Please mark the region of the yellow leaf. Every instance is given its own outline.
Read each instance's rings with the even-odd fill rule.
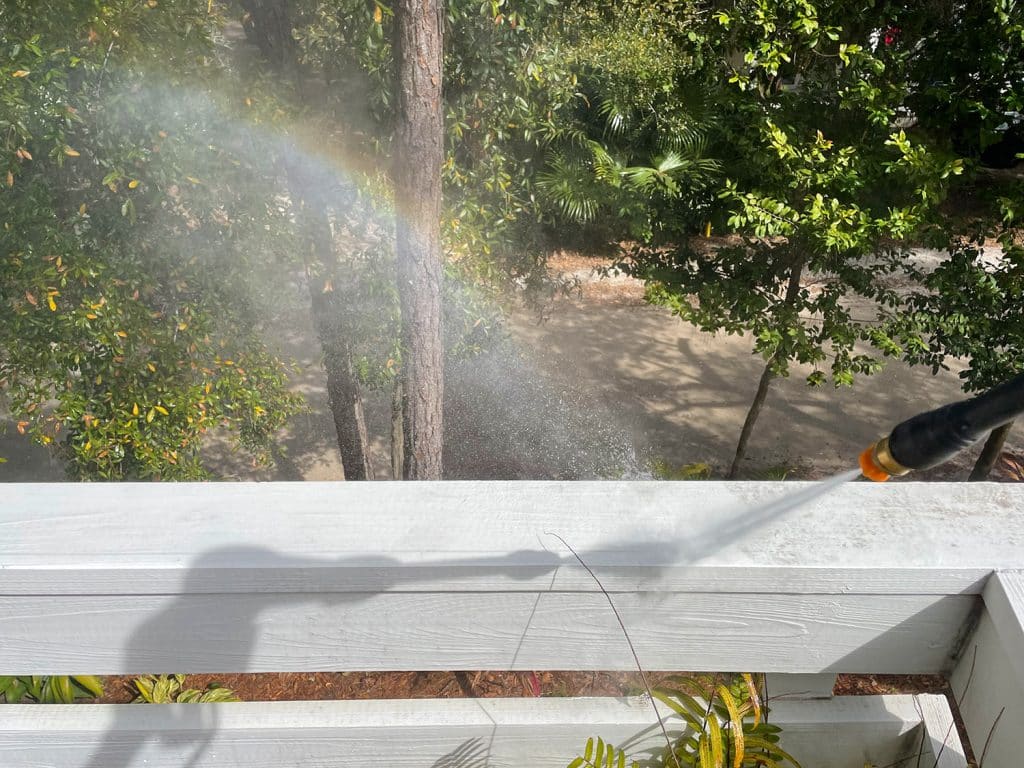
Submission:
[[[116,335],[122,338],[127,338],[128,334],[122,330],[120,330],[115,332],[115,336]]]
[[[12,172],[8,170],[6,177],[6,182],[8,187],[13,187],[14,183],[14,177]]]
[[[147,363],[147,368],[152,372],[156,372],[156,368],[154,364],[152,363]]]
[[[146,421],[148,423],[152,422],[155,416],[155,409],[152,408],[147,412]]]
[[[139,185],[139,181],[132,179],[128,184],[129,189],[134,189]]]
[[[137,403],[133,403],[132,414],[136,416],[139,414],[139,408]]]
[[[158,405],[154,407],[156,411],[165,416],[169,415],[169,413],[167,409],[162,406]]]
[[[190,176],[186,176],[185,179],[194,184],[201,184],[202,182],[198,179],[194,177]]]
[[[97,315],[93,313],[87,313],[86,315],[87,319],[93,320],[97,318]]]
[[[87,441],[84,447],[84,451],[88,451],[91,449],[92,445],[91,446],[91,441]]]
[[[49,444],[52,442],[52,438],[50,436],[46,435],[42,435],[39,439],[44,444]]]
[[[18,70],[12,73],[12,77],[17,78],[21,78],[27,76],[31,72],[27,70]]]
[[[48,305],[51,312],[55,312],[57,310],[57,306],[55,301],[52,295],[47,295],[47,301]]]
[[[80,215],[84,215],[86,213],[87,207],[85,203],[82,203],[79,208],[78,210]]]
[[[63,257],[59,256],[56,259],[56,266],[57,266],[59,270],[62,266],[62,258]]]
[[[70,147],[64,147],[64,154],[70,157],[79,157],[80,153],[72,148]]]
[[[182,331],[187,329],[188,327],[188,323],[183,321],[177,324],[177,329]]]
[[[382,9],[380,5],[375,5],[373,19],[376,24],[381,24],[383,19],[383,14]]]

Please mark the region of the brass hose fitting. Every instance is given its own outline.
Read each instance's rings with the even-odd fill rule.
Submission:
[[[900,476],[908,474],[911,470],[901,464],[893,457],[889,447],[889,437],[885,437],[865,450],[860,457],[860,467],[864,476],[877,482],[884,482],[892,476]]]

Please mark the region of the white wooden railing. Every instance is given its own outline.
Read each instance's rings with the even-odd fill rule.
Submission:
[[[865,761],[954,768],[966,763],[943,696],[827,697],[834,673],[949,673],[977,758],[985,750],[985,768],[1019,768],[1024,704],[1024,486],[984,484],[849,484],[822,497],[814,484],[792,483],[450,483],[110,485],[5,485],[0,490],[0,675],[409,670],[632,670],[635,663],[604,592],[559,539],[580,553],[614,601],[645,669],[767,672],[775,695],[772,716],[784,729],[784,744],[809,767],[862,768]],[[659,737],[650,701],[638,699],[295,702],[204,705],[0,705],[0,764],[3,768],[170,766],[418,766],[440,768],[563,767],[591,734],[627,744],[638,754]]]

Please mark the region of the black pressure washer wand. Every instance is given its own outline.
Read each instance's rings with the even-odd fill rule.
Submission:
[[[950,404],[908,419],[895,427],[889,435],[864,451],[859,458],[863,475],[871,480],[884,481],[891,476],[902,476],[913,470],[926,469],[943,463],[982,438],[992,430],[1012,421],[1024,412],[1024,373],[972,399]]]

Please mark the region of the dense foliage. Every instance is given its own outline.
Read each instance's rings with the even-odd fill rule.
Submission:
[[[256,264],[274,262],[266,230],[281,227],[282,214],[263,184],[267,169],[254,164],[248,136],[194,82],[216,73],[206,2],[49,3],[43,12],[35,3],[6,3],[0,15],[0,123],[5,190],[0,196],[0,381],[21,431],[43,444],[58,444],[76,476],[86,478],[152,477],[194,479],[204,475],[198,452],[201,436],[216,425],[232,428],[240,445],[258,454],[299,403],[286,389],[286,372],[260,340],[261,318],[247,288]]]
[[[934,273],[907,261],[908,245],[1001,236],[1010,244],[1023,197],[1020,182],[996,183],[980,164],[1012,166],[1024,121],[1024,12],[1013,2],[950,3],[735,0],[709,8],[691,0],[609,3],[574,0],[456,1],[446,5],[444,213],[446,343],[451,354],[481,351],[498,322],[494,300],[512,288],[544,286],[546,252],[554,245],[628,243],[622,268],[649,283],[649,297],[707,332],[752,333],[755,353],[766,360],[764,385],[796,364],[809,366],[808,383],[846,385],[882,364],[874,351],[940,366],[947,357],[971,357],[968,386],[978,388],[1012,370],[1020,339],[1015,251],[996,268],[960,248]],[[77,478],[202,478],[199,446],[211,428],[228,427],[239,445],[265,460],[271,437],[300,405],[265,337],[281,301],[308,301],[331,375],[351,375],[354,389],[390,386],[401,368],[393,244],[395,219],[388,169],[395,124],[394,17],[388,4],[347,0],[242,0],[238,5],[197,0],[32,3],[16,0],[0,8],[0,380],[17,431],[60,450]],[[975,220],[946,216],[941,207],[951,190],[977,204]],[[885,317],[851,311],[857,297]],[[916,285],[908,294],[893,290],[895,275]]]

